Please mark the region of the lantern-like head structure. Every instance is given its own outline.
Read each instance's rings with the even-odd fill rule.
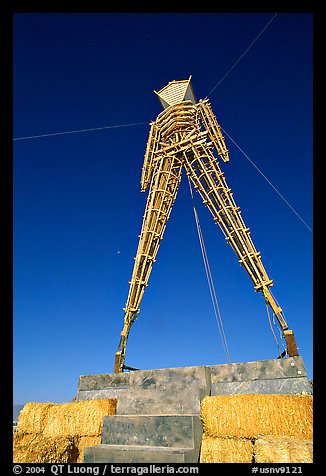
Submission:
[[[194,93],[191,83],[191,75],[188,80],[174,80],[170,82],[164,87],[158,91],[153,90],[158,96],[161,103],[164,109],[168,108],[169,106],[178,104],[184,101],[190,101],[195,105],[196,101]]]

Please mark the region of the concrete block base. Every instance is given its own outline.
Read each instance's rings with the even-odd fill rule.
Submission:
[[[199,462],[202,433],[202,423],[199,415],[127,415],[125,416],[109,416],[104,418],[101,445],[85,448],[84,457],[84,462],[93,463],[105,462],[118,463],[172,463]]]
[[[87,463],[167,463],[193,463],[199,461],[197,451],[188,449],[163,447],[125,446],[100,444],[102,445],[85,448],[84,462]]]
[[[312,393],[302,359],[298,356],[289,358],[215,365],[135,371],[121,374],[109,374],[81,376],[78,385],[77,400],[83,400],[105,398],[118,398],[117,415],[104,417],[101,445],[85,448],[84,461],[88,463],[110,462],[115,463],[195,463],[199,461],[202,432],[202,425],[200,417],[200,402],[205,395],[220,395],[244,393],[282,393],[286,394],[297,393]]]

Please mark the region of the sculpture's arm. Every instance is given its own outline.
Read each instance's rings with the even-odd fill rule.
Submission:
[[[224,138],[221,132],[221,129],[213,112],[210,104],[207,98],[206,100],[201,100],[197,103],[199,114],[204,126],[208,133],[208,135],[213,144],[222,160],[225,162],[229,161],[228,149],[226,147],[225,143]]]
[[[158,149],[160,137],[160,132],[158,127],[155,122],[150,122],[150,130],[145,154],[144,159],[142,170],[141,181],[140,180],[141,186],[141,192],[145,192],[147,188],[151,178],[152,173],[154,169],[154,162],[155,154]]]

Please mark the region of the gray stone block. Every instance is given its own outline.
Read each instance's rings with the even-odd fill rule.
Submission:
[[[199,461],[202,435],[202,422],[198,415],[167,416],[157,415],[146,416],[142,415],[129,415],[125,416],[109,416],[104,418],[101,445],[84,448],[84,463],[93,463],[109,462],[114,463],[179,463],[190,462],[195,463]]]
[[[114,373],[110,374],[93,374],[84,376],[80,376],[78,386],[78,390],[82,391],[87,390],[99,390],[108,388],[125,389],[129,388],[129,382],[131,373]]]
[[[194,449],[200,447],[202,432],[202,423],[199,415],[167,415],[169,416],[155,415],[147,416],[141,415],[127,416],[108,416],[104,418],[101,444],[114,445],[151,446],[169,447]]]
[[[77,400],[86,400],[106,398],[118,398],[126,393],[129,389],[129,380],[132,373],[119,373],[115,374],[96,374],[84,376],[80,376],[78,385]]]
[[[199,463],[199,451],[192,449],[187,449],[163,447],[125,446],[100,444],[99,446],[86,447],[84,451],[84,462],[87,463],[149,463]]]
[[[211,377],[211,395],[231,394],[240,393],[312,393],[302,359],[298,356],[284,359],[275,359],[259,361],[224,364],[209,366]]]
[[[145,391],[141,390],[134,390],[129,392],[122,398],[118,398],[117,409],[117,415],[136,415],[134,414],[145,415],[155,414],[168,415],[200,414],[200,403],[202,399],[206,394],[203,390],[189,387],[191,388],[179,392],[168,390],[149,390]]]
[[[250,394],[292,394],[311,393],[312,389],[306,377],[301,378],[268,379],[264,380],[241,381],[231,382],[225,382],[212,384],[212,395]]]
[[[118,398],[117,414],[155,414],[200,413],[200,402],[202,398],[210,393],[210,371],[208,367],[202,366],[191,366],[189,367],[137,371],[121,374],[105,374],[84,376],[80,377],[77,396],[78,400],[83,400],[105,398]]]
[[[209,391],[210,382],[209,369],[204,366],[188,366],[190,367],[172,368],[167,368],[159,369],[130,372],[129,386],[134,389],[149,390],[161,390],[184,391],[184,389],[192,387],[202,389],[206,392]]]
[[[86,400],[105,399],[116,398],[119,400],[120,398],[124,398],[124,396],[129,390],[128,388],[124,389],[110,388],[105,388],[107,389],[83,390],[78,390],[77,395],[77,400]]]
[[[209,366],[212,380],[221,382],[228,381],[239,381],[250,380],[267,379],[301,377],[306,376],[306,372],[303,363],[302,358],[298,356],[284,359],[275,359],[256,361],[214,365]]]

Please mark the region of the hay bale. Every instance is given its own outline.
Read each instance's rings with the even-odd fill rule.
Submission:
[[[109,415],[114,415],[116,411],[116,399],[102,399],[100,400],[90,400],[80,401],[63,404],[57,404],[49,407],[44,423],[44,428],[43,432],[45,436],[63,436],[67,435],[90,436],[96,436],[101,435],[102,427],[103,417]]]
[[[279,437],[269,435],[271,436],[261,436],[255,441],[254,448],[254,457],[256,463],[313,463],[313,441],[311,440],[300,439],[295,437]]]
[[[29,402],[24,406],[19,415],[18,420],[17,430],[25,434],[34,434],[42,432],[45,424],[46,417],[50,408],[56,404],[48,402],[46,403],[33,402]]]
[[[253,446],[251,440],[240,438],[222,438],[224,437],[217,438],[211,437],[204,434],[202,439],[202,443],[200,457],[200,463],[251,463],[253,460]]]
[[[95,400],[80,401],[60,404],[54,403],[39,403],[31,402],[26,404],[19,415],[17,431],[24,434],[35,434],[42,433],[46,436],[57,436],[74,435],[85,436],[98,435],[102,430],[102,422],[104,415],[115,415],[117,399],[101,399]]]
[[[236,394],[232,395],[210,396],[203,398],[201,405],[201,413],[205,433],[210,436],[217,437],[239,437],[252,439],[261,434],[272,434],[276,436],[294,436],[305,439],[311,439],[313,428],[312,421],[313,397],[309,395],[281,394]]]
[[[78,458],[76,462],[79,463],[83,463],[84,461],[84,451],[85,447],[91,446],[95,446],[101,444],[101,434],[98,436],[84,436],[80,437],[78,444],[78,449],[79,453]]]
[[[100,444],[101,440],[103,417],[109,415],[114,415],[116,411],[117,399],[99,399],[59,404],[53,403],[39,403],[31,402],[25,405],[19,416],[17,430],[14,435],[14,453],[21,462],[83,462],[85,447]],[[44,444],[44,451],[39,451],[38,446]],[[76,458],[73,460],[65,461],[68,458]],[[52,444],[53,452],[49,449]],[[54,459],[49,461],[49,457]]]
[[[17,430],[14,434],[13,437],[13,441],[14,447],[20,445],[26,445],[33,442],[34,439],[39,437],[42,434],[40,433],[25,433],[21,431]]]
[[[71,463],[76,462],[79,453],[78,446],[78,437],[68,436],[51,438],[47,438],[40,434],[32,440],[34,441],[24,444],[17,444],[14,446],[13,457],[13,463]]]

